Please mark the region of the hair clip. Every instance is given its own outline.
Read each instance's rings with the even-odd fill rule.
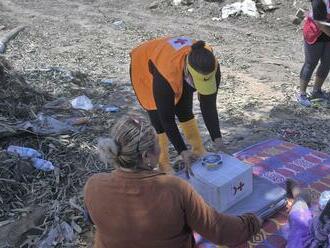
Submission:
[[[137,124],[141,124],[141,119],[138,117],[136,116],[132,117],[131,115],[131,119]]]

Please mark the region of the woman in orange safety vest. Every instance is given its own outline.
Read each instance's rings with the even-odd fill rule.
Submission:
[[[188,37],[166,37],[162,38],[146,41],[131,51],[131,65],[130,69],[131,81],[137,97],[141,105],[148,113],[150,120],[158,135],[161,152],[159,164],[160,169],[165,172],[172,172],[173,170],[169,160],[168,145],[170,140],[176,150],[182,157],[188,171],[192,161],[198,156],[204,155],[205,151],[193,112],[193,93],[197,90],[201,110],[204,121],[212,139],[219,150],[223,147],[222,138],[220,130],[216,102],[218,88],[221,78],[220,66],[213,53],[212,49],[206,45],[204,41],[196,41]],[[192,147],[192,151],[188,150],[175,121],[175,115],[177,117],[185,137]]]

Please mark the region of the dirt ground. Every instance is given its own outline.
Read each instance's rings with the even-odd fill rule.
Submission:
[[[234,152],[269,138],[281,138],[298,144],[329,153],[330,110],[325,108],[303,108],[296,104],[294,95],[297,90],[300,69],[303,63],[303,44],[301,27],[292,24],[291,19],[298,7],[308,9],[308,1],[276,0],[279,8],[271,12],[267,12],[260,18],[242,16],[213,21],[212,17],[221,17],[221,7],[233,1],[208,2],[201,0],[195,0],[193,4],[188,6],[172,6],[170,0],[151,1],[147,0],[10,0],[0,0],[0,24],[9,29],[21,25],[28,26],[8,46],[5,57],[28,81],[34,88],[48,93],[54,97],[73,97],[83,94],[100,103],[113,103],[121,107],[120,114],[112,114],[101,120],[97,113],[91,114],[97,121],[88,128],[93,131],[82,134],[84,142],[70,163],[87,175],[105,170],[95,156],[95,139],[101,135],[105,135],[115,119],[131,110],[142,111],[137,103],[130,86],[128,70],[130,50],[142,41],[164,35],[187,35],[197,39],[203,39],[213,46],[221,65],[222,81],[218,95],[219,116],[224,139],[229,151]],[[88,76],[88,80],[77,84],[66,84],[56,80],[47,80],[42,69],[50,67],[58,67],[73,71],[78,71]],[[195,112],[198,117],[205,144],[211,149],[211,142],[202,120],[197,100],[195,100]],[[103,86],[100,79],[112,79],[115,83],[111,86]],[[60,162],[59,151],[48,156]],[[324,89],[330,91],[329,80],[326,80]],[[81,181],[75,192],[80,192],[84,181]],[[84,237],[79,245],[88,243],[88,238]],[[14,140],[7,140],[0,145],[8,145]],[[34,145],[40,145],[40,141],[34,141]],[[158,3],[151,9],[151,3]],[[172,158],[177,157],[173,151]]]

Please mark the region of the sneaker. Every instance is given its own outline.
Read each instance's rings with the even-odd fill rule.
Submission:
[[[309,94],[309,99],[328,99],[328,97],[326,93],[323,91],[320,90],[316,91],[314,93],[314,91]]]
[[[319,219],[322,223],[323,224],[327,221],[325,220],[329,220],[330,218],[330,200],[329,200],[326,205],[324,209],[322,211],[319,217]]]
[[[310,101],[307,97],[306,95],[298,94],[297,96],[297,100],[299,104],[305,107],[309,107],[311,106],[311,102]]]

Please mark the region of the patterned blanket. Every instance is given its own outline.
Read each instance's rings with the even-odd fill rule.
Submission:
[[[239,159],[253,166],[254,174],[265,178],[272,182],[284,186],[286,178],[292,178],[304,187],[309,188],[312,192],[312,197],[316,205],[321,192],[330,189],[330,155],[309,149],[304,147],[279,140],[268,140],[261,143],[254,145],[234,154]],[[289,209],[289,205],[279,213],[265,223],[260,233],[251,240],[238,248],[280,248],[285,247],[286,243],[285,235],[286,237],[287,220]],[[196,235],[199,248],[210,248],[215,246],[204,240],[200,236]]]

